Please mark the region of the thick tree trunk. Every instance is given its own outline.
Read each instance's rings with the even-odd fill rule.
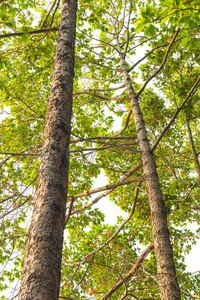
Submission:
[[[63,3],[61,19],[57,41],[57,48],[50,97],[47,112],[44,136],[41,159],[38,174],[38,183],[35,200],[35,204],[27,241],[19,299],[42,300],[53,300],[58,299],[60,284],[63,233],[65,224],[65,219],[67,192],[69,157],[69,149],[71,126],[72,96],[74,69],[74,54],[77,2],[76,0],[64,0]]]
[[[144,176],[149,202],[151,214],[151,218],[154,246],[157,263],[157,271],[160,294],[160,300],[180,300],[180,292],[177,280],[173,256],[173,252],[170,241],[167,223],[167,216],[159,181],[153,154],[151,150],[140,106],[132,85],[127,69],[125,60],[120,48],[119,43],[117,38],[118,48],[121,59],[121,66],[130,100],[132,110],[136,127],[136,131],[142,159],[143,165]]]

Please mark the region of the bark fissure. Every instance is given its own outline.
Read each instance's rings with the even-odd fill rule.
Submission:
[[[38,182],[32,219],[27,240],[23,271],[19,298],[20,300],[29,299],[53,300],[58,299],[60,284],[63,235],[65,224],[66,203],[69,161],[69,150],[71,127],[72,97],[74,69],[74,55],[77,0],[64,0],[63,3],[61,19],[57,41],[57,48],[51,90],[47,112],[41,159],[38,174]]]

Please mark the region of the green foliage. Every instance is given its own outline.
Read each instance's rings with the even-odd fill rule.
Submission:
[[[131,115],[127,128],[120,134],[126,123],[127,114],[130,108],[128,95],[125,89],[115,37],[117,32],[120,45],[125,54],[127,65],[134,89],[137,93],[143,84],[160,66],[175,32],[179,28],[179,33],[170,50],[166,61],[162,69],[141,94],[139,100],[150,142],[152,147],[193,86],[200,74],[199,37],[199,1],[174,0],[154,1],[93,1],[79,1],[75,57],[74,98],[72,124],[70,169],[68,191],[69,197],[84,192],[89,193],[75,199],[71,216],[66,227],[65,240],[63,252],[62,273],[60,296],[78,299],[99,299],[123,276],[132,268],[142,250],[152,242],[150,212],[145,185],[141,184],[134,214],[114,239],[101,248],[124,221],[120,216],[116,225],[106,224],[104,216],[100,209],[93,205],[86,209],[82,208],[98,196],[89,194],[90,190],[102,186],[100,176],[103,170],[109,184],[116,183],[133,167],[140,161],[140,152],[137,142],[134,122]],[[1,167],[0,200],[1,221],[0,234],[0,261],[3,269],[0,275],[0,290],[3,295],[0,299],[7,299],[9,285],[20,279],[27,231],[30,221],[34,195],[37,182],[37,172],[42,143],[46,111],[50,90],[56,46],[56,32],[51,32],[0,39],[1,50],[0,57],[0,122],[0,163]],[[200,205],[198,177],[185,122],[186,114],[189,118],[196,151],[200,153],[199,118],[199,89],[197,85],[194,94],[187,102],[174,122],[162,138],[154,154],[167,212],[179,283],[182,290],[192,294],[200,295],[200,275],[187,273],[184,256],[189,253],[199,237],[199,213],[196,207]],[[47,1],[11,1],[0,2],[0,20],[2,27],[1,34],[16,32],[26,32],[39,29],[49,9]],[[127,290],[138,298],[160,299],[156,275],[156,260],[153,250],[141,267],[127,284]],[[128,215],[132,206],[136,183],[118,186],[110,195],[110,200]],[[54,7],[45,23],[45,27],[59,25],[61,7]],[[123,286],[112,295],[113,300],[121,298],[126,291]],[[129,177],[142,176],[142,168]],[[98,249],[94,256],[85,256]],[[184,292],[181,299],[188,299]],[[67,214],[69,210],[70,198],[67,205]],[[133,69],[130,68],[141,59]],[[196,227],[196,232],[190,229]]]

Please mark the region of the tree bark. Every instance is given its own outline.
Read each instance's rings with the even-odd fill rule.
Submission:
[[[57,41],[57,48],[51,90],[46,119],[41,159],[38,174],[38,182],[32,219],[26,244],[24,263],[20,291],[19,296],[19,300],[30,299],[53,300],[58,299],[60,284],[63,235],[65,224],[65,219],[67,192],[69,160],[69,148],[71,128],[72,97],[74,68],[74,55],[77,5],[77,0],[64,0],[62,10],[61,19]]]
[[[116,38],[118,49],[120,56],[121,66],[125,81],[125,83],[130,100],[130,102],[134,118],[139,145],[143,164],[144,178],[147,190],[151,214],[151,220],[155,252],[157,263],[157,271],[160,294],[160,300],[180,300],[180,292],[177,280],[174,261],[173,258],[173,252],[169,236],[169,232],[167,224],[167,216],[159,181],[156,166],[151,148],[149,142],[142,114],[137,97],[132,85],[127,69],[125,60],[117,37]]]

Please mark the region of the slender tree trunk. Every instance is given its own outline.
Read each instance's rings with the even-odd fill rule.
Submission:
[[[177,280],[173,256],[173,252],[169,236],[169,232],[167,224],[167,216],[159,181],[153,154],[151,150],[140,106],[132,85],[127,69],[125,60],[119,44],[118,38],[116,38],[121,60],[121,66],[130,100],[132,110],[136,127],[136,131],[142,159],[143,165],[144,176],[149,202],[151,214],[151,218],[154,246],[157,263],[157,271],[160,294],[160,300],[180,300],[180,292]]]
[[[63,3],[61,19],[57,41],[57,48],[52,83],[52,87],[47,112],[44,136],[41,159],[38,174],[38,182],[32,219],[27,241],[19,299],[44,300],[58,300],[60,283],[63,236],[65,221],[69,159],[69,149],[71,126],[72,96],[74,69],[74,55],[77,1],[75,0],[64,0]]]
[[[190,127],[189,120],[188,116],[186,114],[186,122],[188,134],[190,143],[193,156],[196,168],[197,173],[198,175],[198,179],[200,183],[200,166],[197,153],[196,152],[196,151],[193,139],[192,132]]]

